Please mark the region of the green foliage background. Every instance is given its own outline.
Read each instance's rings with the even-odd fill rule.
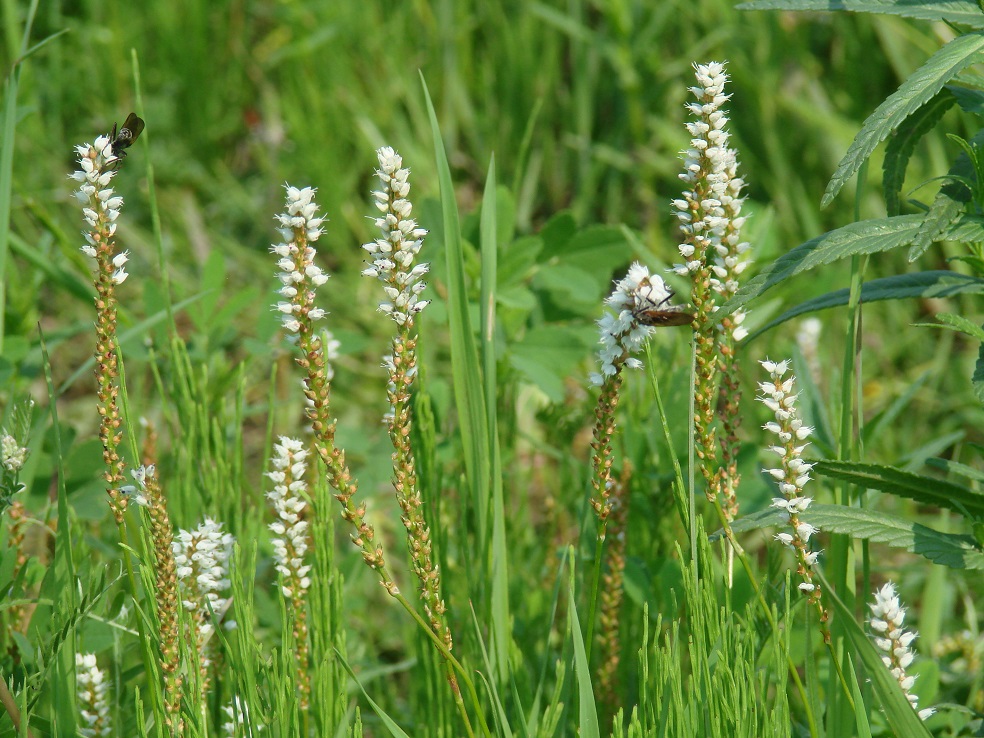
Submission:
[[[676,195],[692,61],[727,60],[732,131],[747,186],[748,235],[755,264],[762,267],[806,240],[858,219],[884,216],[877,152],[855,203],[846,191],[823,211],[818,205],[829,179],[867,115],[954,33],[946,26],[891,17],[739,11],[724,1],[362,2],[39,2],[29,42],[22,40],[29,3],[3,0],[0,57],[9,73],[24,48],[66,30],[20,64],[12,143],[12,189],[0,206],[10,212],[6,284],[0,401],[27,391],[46,404],[38,326],[43,328],[58,394],[68,498],[92,550],[110,558],[116,549],[101,486],[91,387],[91,301],[88,265],[79,252],[81,219],[66,175],[75,168],[73,146],[107,131],[138,106],[134,70],[147,128],[114,183],[126,199],[119,240],[132,254],[120,325],[132,414],[151,417],[162,432],[163,470],[172,477],[175,525],[190,528],[204,510],[221,516],[238,535],[261,535],[262,471],[272,434],[297,432],[302,408],[291,360],[277,339],[271,243],[285,183],[318,186],[318,202],[331,221],[319,248],[322,265],[334,275],[320,299],[343,346],[334,384],[340,435],[386,536],[397,536],[399,524],[387,491],[389,446],[377,418],[385,410],[380,362],[388,326],[375,312],[376,285],[360,278],[376,147],[392,145],[412,170],[417,220],[428,230],[435,304],[423,320],[424,377],[435,415],[434,483],[452,491],[461,472],[453,439],[445,270],[438,178],[421,78],[432,94],[462,213],[467,276],[478,304],[478,206],[493,153],[498,189],[500,409],[513,544],[529,568],[510,585],[513,600],[524,603],[515,626],[517,660],[547,644],[543,620],[551,606],[558,559],[582,523],[591,407],[586,391],[601,300],[632,258],[660,270],[678,259],[670,202]],[[969,386],[977,349],[958,334],[909,327],[942,311],[980,317],[972,296],[880,303],[865,310],[862,386],[865,413],[877,430],[865,438],[867,457],[915,471],[925,459],[981,440],[982,414]],[[415,697],[406,670],[411,632],[343,541],[338,564],[353,595],[341,599],[350,662],[370,669],[368,693],[402,719]],[[681,573],[673,558],[674,521],[665,521],[667,468],[642,480],[629,535],[639,548],[629,562],[626,643],[642,643],[642,606],[659,613],[676,607]],[[918,146],[902,192],[929,203],[958,148],[944,134],[970,136],[965,119],[952,110]],[[849,285],[849,264],[834,263],[781,285],[753,305],[752,329],[796,304]],[[844,352],[845,310],[825,312],[820,362],[831,371],[817,378],[811,423],[835,416],[836,369]],[[642,381],[629,387],[625,457],[640,458],[660,447]],[[658,347],[671,411],[684,418],[688,351],[676,335]],[[895,251],[872,259],[866,278],[946,267],[954,247],[933,246],[913,265]],[[52,437],[38,435],[28,507],[43,509],[57,464]],[[754,339],[745,349],[749,381],[757,379],[755,359],[791,355],[795,321]],[[749,512],[765,506],[769,491],[757,473],[751,388],[746,479]],[[256,592],[261,641],[278,629],[276,593]],[[919,572],[912,587],[932,586],[952,605],[966,590]],[[185,347],[174,348],[165,329],[169,288]],[[924,632],[930,641],[961,623],[938,612]],[[270,581],[268,554],[260,543],[259,580]],[[459,567],[469,553],[449,545]],[[739,587],[735,612],[751,597]],[[466,624],[466,598],[454,602]],[[887,574],[904,560],[881,561]]]

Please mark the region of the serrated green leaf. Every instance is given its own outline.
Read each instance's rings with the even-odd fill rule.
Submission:
[[[974,115],[984,115],[984,91],[974,88],[956,84],[945,86],[954,96],[962,111]],[[964,81],[964,75],[961,75],[961,81]]]
[[[973,243],[984,241],[984,218],[979,216],[965,215],[945,234],[945,237],[940,239],[950,241],[962,243]]]
[[[931,467],[942,471],[948,474],[952,474],[966,478],[978,482],[984,482],[984,472],[968,465],[940,458],[927,459],[926,464]]]
[[[962,316],[950,313],[939,313],[936,317],[940,324],[952,328],[958,332],[980,341],[984,341],[984,328]]]
[[[941,298],[961,294],[984,294],[984,279],[943,270],[897,275],[866,282],[862,285],[861,298],[862,303],[896,299],[927,298]],[[797,305],[749,335],[746,342],[787,321],[804,314],[846,305],[849,301],[850,291],[846,288],[828,293]]]
[[[962,70],[979,61],[984,48],[984,36],[978,31],[957,37],[938,50],[868,117],[843,158],[828,185],[821,202],[822,207],[827,206],[873,152],[877,145],[901,125],[903,121],[934,97],[946,83]],[[976,16],[979,23],[984,20],[984,16],[977,10]]]
[[[941,532],[898,516],[873,510],[829,504],[812,504],[803,516],[806,521],[827,533],[843,534],[859,540],[867,540],[903,549],[923,557],[935,563],[953,568],[976,570],[984,570],[984,552],[976,545],[973,537]],[[773,507],[741,518],[732,523],[732,530],[737,534],[772,527],[780,528],[787,525],[781,513]],[[709,537],[713,541],[721,537],[723,531],[717,531]]]
[[[818,266],[825,265],[849,256],[871,254],[890,250],[909,243],[915,235],[922,221],[922,215],[908,215],[856,222],[818,236],[792,249],[767,266],[737,292],[735,296],[721,307],[717,315],[722,317],[732,312],[786,279]]]
[[[924,476],[900,470],[894,467],[856,462],[823,460],[814,464],[813,471],[818,475],[839,479],[864,488],[871,489],[952,510],[960,514],[980,518],[984,517],[984,493],[969,488],[946,480]]]
[[[898,0],[754,0],[737,5],[737,9],[748,10],[844,11],[892,15],[931,21],[943,20],[976,28],[984,28],[984,16],[977,4],[968,0],[951,0],[944,2],[934,2],[930,0],[921,4],[902,2]]]
[[[853,538],[881,543],[917,554],[935,563],[953,568],[977,570],[984,569],[984,552],[979,549],[971,536],[945,533],[895,515],[872,510],[829,504],[814,504],[804,515],[805,519],[825,532],[848,535]]]
[[[883,188],[888,214],[892,216],[900,214],[901,209],[901,193],[907,166],[916,145],[923,136],[934,128],[944,114],[958,99],[949,89],[944,88],[937,95],[909,117],[898,129],[887,145],[883,165]]]
[[[929,210],[912,243],[907,256],[908,261],[912,262],[919,258],[940,235],[955,222],[965,210],[965,204],[958,199],[952,197],[942,188],[937,194]]]

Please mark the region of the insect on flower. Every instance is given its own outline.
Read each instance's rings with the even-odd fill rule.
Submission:
[[[118,129],[115,123],[109,136],[110,140],[110,145],[115,156],[116,167],[126,156],[126,149],[131,146],[143,130],[145,126],[144,120],[137,116],[135,113],[131,112],[126,119],[122,127]]]
[[[695,317],[693,313],[687,311],[685,306],[668,304],[675,294],[671,291],[662,299],[658,301],[653,295],[656,290],[647,278],[635,292],[636,303],[632,313],[636,321],[643,325],[654,327],[665,327],[687,325],[691,325]]]

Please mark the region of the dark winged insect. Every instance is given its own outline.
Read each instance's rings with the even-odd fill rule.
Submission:
[[[647,296],[637,293],[637,303],[633,313],[634,317],[640,324],[653,327],[664,327],[690,325],[695,318],[694,314],[687,311],[684,306],[666,304],[675,296],[672,291],[668,296],[658,303]]]
[[[139,118],[135,113],[131,112],[126,119],[122,127],[118,129],[115,123],[109,136],[111,145],[117,167],[126,155],[126,149],[131,146],[143,130],[145,126],[143,119]]]

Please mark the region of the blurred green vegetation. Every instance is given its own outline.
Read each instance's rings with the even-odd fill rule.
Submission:
[[[76,512],[94,532],[108,520],[93,466],[96,419],[92,411],[89,267],[79,252],[81,217],[66,175],[75,168],[73,146],[107,131],[137,107],[133,60],[138,62],[146,130],[114,183],[125,199],[118,240],[133,256],[122,290],[121,330],[132,410],[152,417],[163,430],[164,469],[175,476],[175,521],[189,527],[202,509],[222,513],[234,531],[258,534],[247,505],[259,503],[269,435],[294,431],[302,418],[291,358],[276,339],[274,266],[268,251],[286,183],[317,186],[319,204],[330,220],[318,254],[332,278],[321,297],[342,350],[334,384],[340,437],[370,494],[385,494],[390,449],[377,419],[384,410],[381,361],[387,327],[375,310],[376,284],[360,279],[376,147],[391,144],[411,167],[416,219],[433,232],[422,256],[433,261],[435,304],[422,321],[423,378],[444,430],[453,415],[442,299],[445,293],[438,187],[421,79],[434,98],[470,245],[478,243],[477,211],[490,158],[494,154],[500,189],[500,396],[514,544],[529,564],[512,583],[516,641],[531,650],[550,641],[545,623],[522,617],[548,612],[559,551],[576,535],[583,513],[590,408],[583,382],[589,370],[601,297],[633,257],[658,270],[678,260],[670,202],[676,195],[692,62],[727,60],[733,137],[747,185],[753,260],[766,263],[808,238],[856,219],[854,198],[845,191],[827,211],[818,208],[827,181],[866,116],[953,33],[946,26],[856,15],[741,12],[722,0],[648,3],[643,0],[455,2],[181,0],[169,2],[40,2],[28,45],[69,30],[20,65],[0,385],[2,401],[27,390],[45,404],[38,324],[49,343],[67,454],[67,480]],[[866,445],[873,459],[901,465],[981,439],[984,418],[968,387],[977,349],[955,334],[908,327],[944,309],[938,301],[880,303],[865,310],[863,388],[865,413],[873,418],[919,381],[904,424],[884,423]],[[659,446],[643,385],[627,387],[625,454],[643,468],[630,535],[647,557],[629,558],[627,592],[634,608],[673,609],[681,570],[673,557],[673,523],[663,523],[669,471],[654,472],[643,460]],[[379,620],[351,619],[350,661],[379,659],[401,673],[407,630],[348,548],[340,568],[365,591]],[[956,149],[944,134],[970,135],[955,110],[918,146],[905,191],[929,202]],[[849,264],[836,264],[789,283],[753,307],[752,328],[805,299],[848,286]],[[842,311],[825,313],[816,396],[833,397],[845,341]],[[686,415],[685,340],[673,337],[660,344],[671,412]],[[4,0],[0,56],[8,73],[20,53],[29,3]],[[758,338],[746,347],[749,415],[756,358],[791,355],[795,322]],[[940,267],[953,252],[934,246],[914,265],[895,253],[873,257],[867,278]],[[861,219],[883,214],[877,153],[858,199]],[[368,686],[396,715],[413,693],[399,674]],[[758,478],[754,442],[742,458],[750,508],[765,505],[769,488]],[[452,471],[436,480],[451,488],[460,471],[455,444],[441,436],[434,455]],[[43,505],[55,465],[49,437],[31,493]],[[170,349],[165,314],[169,287],[185,347]],[[257,593],[259,619],[273,629],[279,605],[271,592]],[[379,503],[380,529],[394,551],[400,522]],[[147,174],[151,165],[161,232],[155,233]],[[624,625],[627,642],[641,643],[641,616]],[[968,298],[945,308],[971,317],[981,312]],[[200,400],[199,416],[181,416],[181,397]],[[208,462],[231,458],[232,472],[213,476]],[[111,556],[107,538],[93,534],[87,544]],[[479,274],[478,256],[469,249],[471,279]],[[186,450],[208,447],[210,456],[190,459]],[[736,610],[751,596],[739,583]],[[168,282],[156,261],[158,236]],[[467,602],[452,600],[465,624]],[[242,418],[230,409],[241,392]]]

